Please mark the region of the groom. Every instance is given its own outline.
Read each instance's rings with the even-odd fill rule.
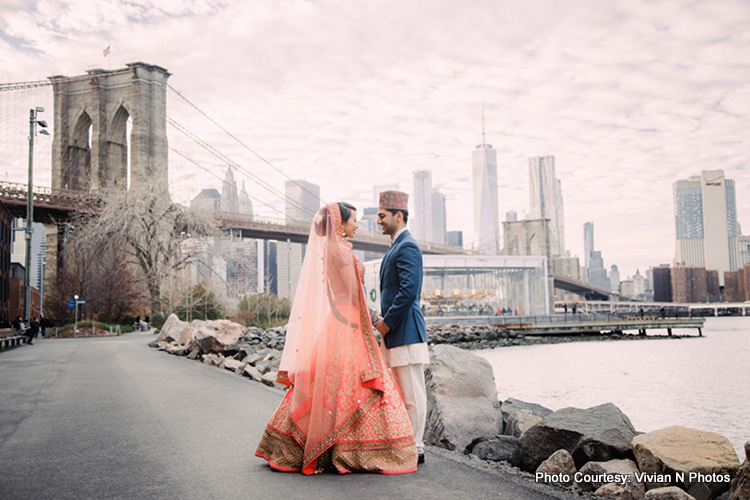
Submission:
[[[391,246],[384,256],[380,271],[381,312],[382,318],[374,326],[382,334],[385,345],[384,353],[411,420],[420,463],[424,463],[424,445],[422,441],[425,427],[427,401],[424,374],[424,365],[429,363],[425,322],[420,306],[422,282],[422,254],[415,240],[406,228],[408,217],[408,194],[397,191],[380,192],[377,223],[382,227],[383,234],[391,236]]]

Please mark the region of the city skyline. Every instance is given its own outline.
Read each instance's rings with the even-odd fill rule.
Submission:
[[[628,2],[627,6],[592,1],[554,2],[398,2],[365,0],[357,3],[280,1],[272,4],[177,2],[167,6],[114,1],[103,6],[95,2],[60,3],[12,2],[0,7],[0,57],[6,82],[45,80],[50,74],[79,75],[91,68],[119,68],[135,60],[160,65],[172,73],[169,83],[286,175],[320,185],[322,201],[348,200],[361,209],[372,206],[372,185],[389,184],[411,187],[413,170],[432,170],[433,185],[446,196],[447,230],[463,230],[466,247],[473,239],[471,152],[482,140],[482,106],[485,110],[486,139],[497,151],[499,214],[528,212],[528,157],[553,155],[565,202],[565,242],[571,254],[583,259],[583,222],[593,221],[606,267],[617,264],[623,277],[672,260],[676,248],[672,184],[703,170],[721,169],[736,182],[738,222],[750,228],[750,180],[747,158],[750,117],[750,67],[744,61],[750,42],[750,5],[739,1],[690,2]],[[168,114],[283,192],[285,179],[269,166],[183,112],[187,106],[169,92]],[[219,177],[211,177],[170,151],[170,186],[176,200],[186,204],[205,187],[220,188],[227,164],[208,164]],[[256,214],[283,217],[284,201],[263,192],[242,171],[234,173],[238,186],[245,182]],[[0,179],[24,183],[26,152],[22,146],[18,157],[1,157]],[[43,105],[51,117],[51,103],[22,102],[21,126],[10,124],[11,117],[1,116],[24,146],[29,107]],[[50,144],[39,138],[35,183],[49,185],[42,149]],[[170,131],[170,146],[191,153]],[[112,48],[106,59],[101,50]]]

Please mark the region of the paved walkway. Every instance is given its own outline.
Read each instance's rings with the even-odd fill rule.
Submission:
[[[297,473],[277,473],[253,454],[266,423],[281,398],[281,392],[223,370],[161,352],[146,345],[155,336],[135,332],[118,337],[83,339],[38,339],[33,345],[0,351],[0,498],[7,499],[254,499],[439,499],[446,498],[563,499],[582,498],[576,494],[486,467],[481,462],[429,447],[426,462],[415,474],[392,476],[368,474],[303,476]]]

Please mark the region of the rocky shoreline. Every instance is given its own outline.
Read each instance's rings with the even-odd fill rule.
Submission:
[[[611,335],[555,337],[524,337],[493,327],[465,327],[447,326],[429,330],[431,361],[425,372],[428,392],[428,410],[425,440],[429,444],[475,457],[501,468],[510,468],[534,481],[554,484],[601,496],[626,500],[694,499],[705,500],[716,498],[735,500],[750,498],[750,442],[745,445],[746,458],[742,466],[730,442],[719,434],[675,426],[644,434],[636,431],[627,416],[611,403],[585,409],[569,408],[553,411],[539,405],[512,398],[499,402],[492,368],[487,361],[466,350],[506,346],[593,340],[601,341],[679,338],[663,336]],[[275,381],[285,337],[285,327],[264,330],[245,327],[227,320],[182,322],[172,314],[150,346],[229,370],[270,386],[282,389]]]

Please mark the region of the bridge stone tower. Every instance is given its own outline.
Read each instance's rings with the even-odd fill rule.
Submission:
[[[166,126],[166,91],[169,72],[161,67],[140,62],[126,64],[126,68],[114,70],[92,69],[85,75],[70,77],[50,76],[54,95],[54,133],[52,149],[52,187],[96,192],[105,188],[126,190],[150,184],[168,193],[167,141]],[[130,128],[130,147],[128,152],[128,128]]]

